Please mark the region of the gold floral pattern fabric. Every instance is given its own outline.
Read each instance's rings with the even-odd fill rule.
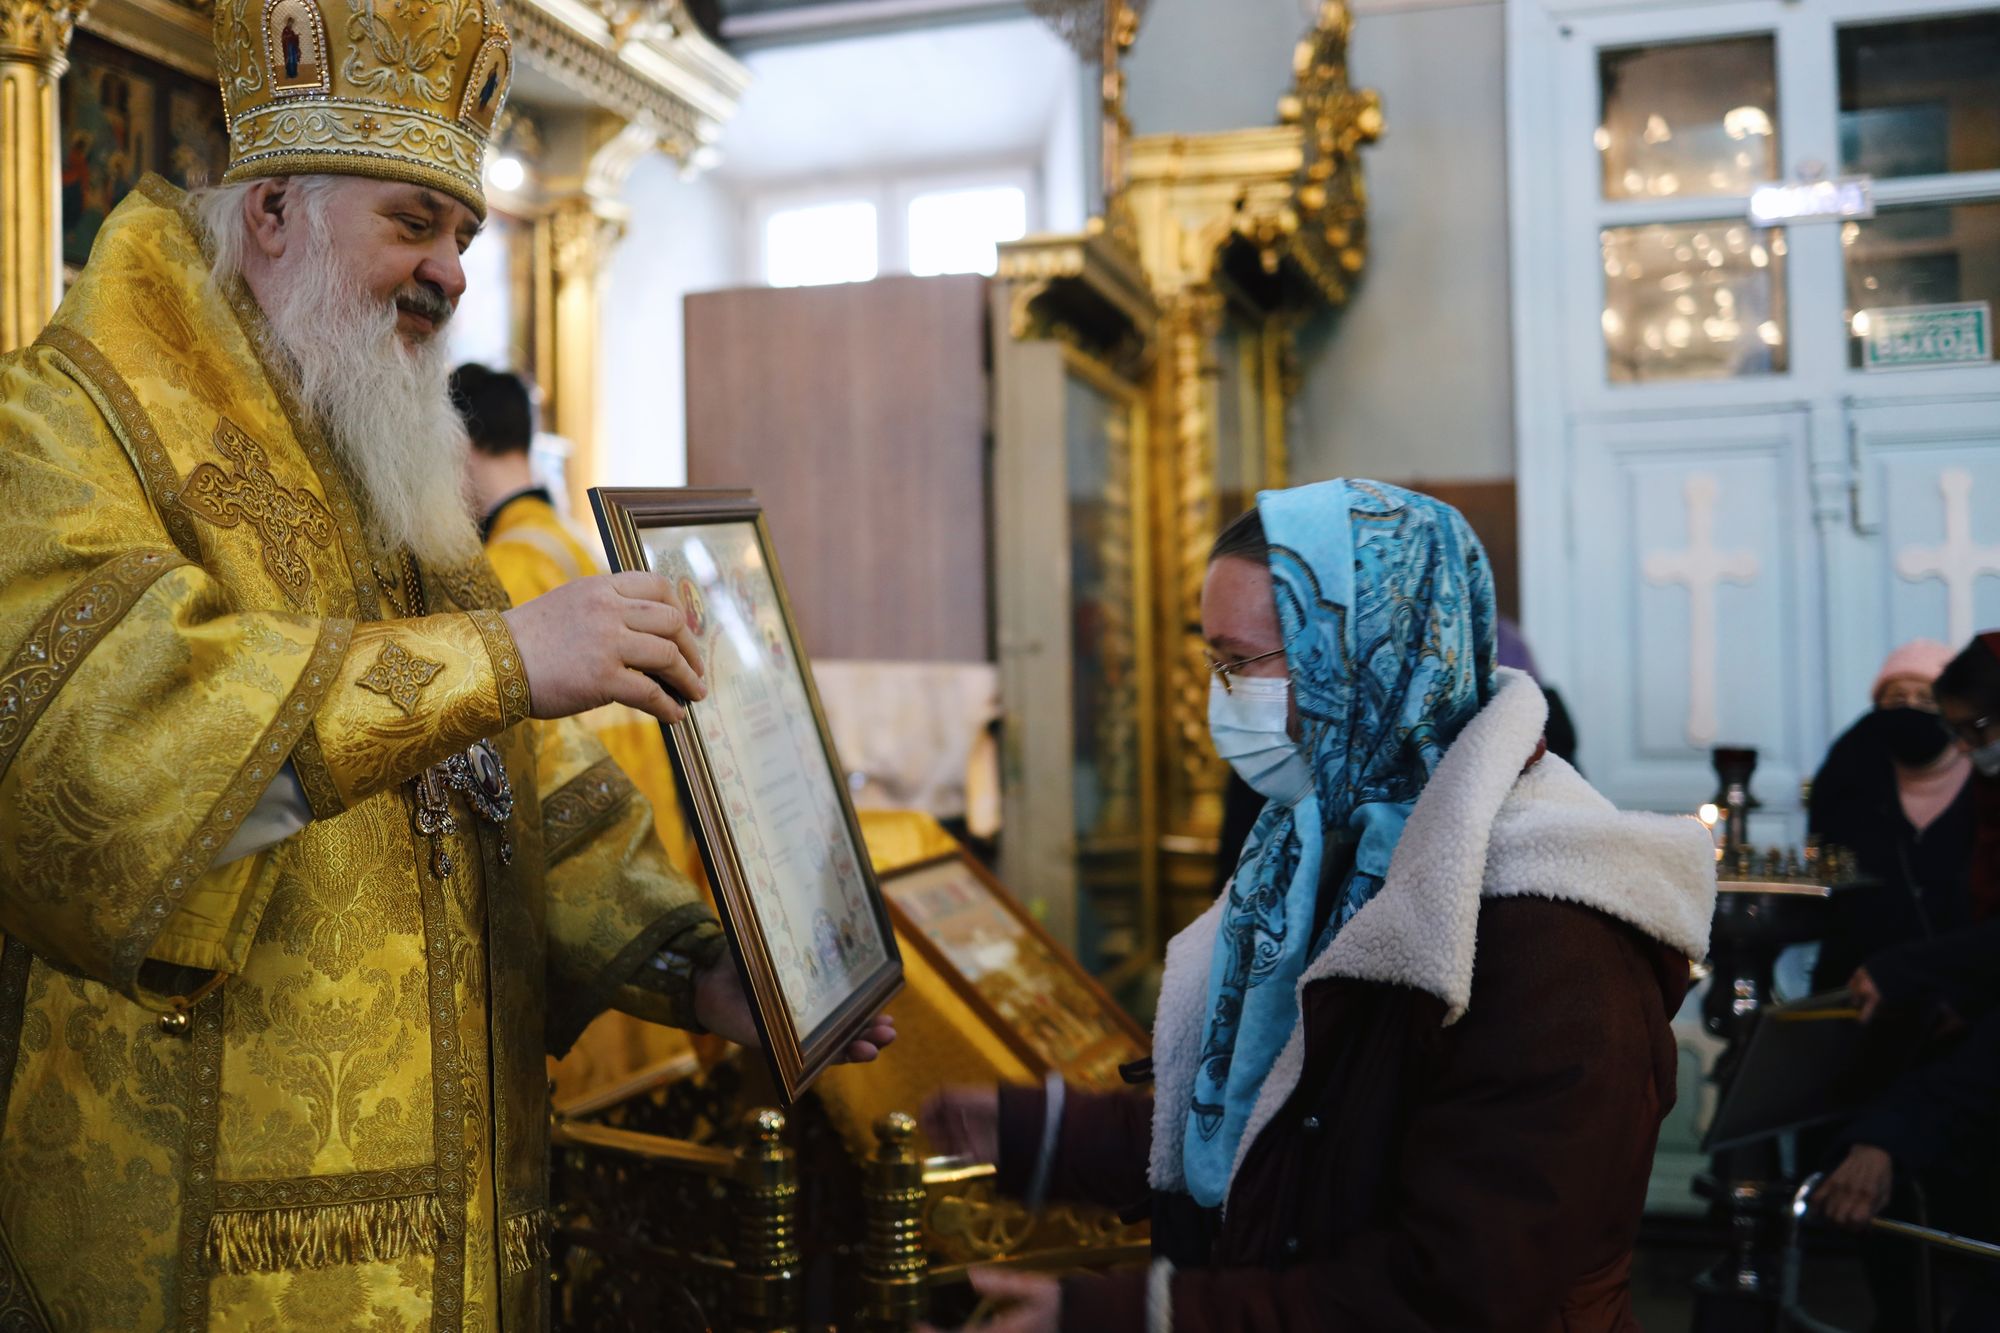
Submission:
[[[546,858],[552,865],[583,843],[598,827],[613,820],[636,791],[634,784],[608,756],[564,785],[543,803],[543,835]]]
[[[488,644],[470,615],[455,612],[424,617],[364,624],[356,628],[353,647],[315,722],[320,758],[345,807],[376,793],[392,789],[438,761],[504,729],[504,710]],[[396,695],[392,672],[411,685],[421,673],[423,685]],[[422,663],[427,670],[413,673],[410,663]]]
[[[0,1023],[0,1271],[55,1329],[533,1329],[545,1326],[546,1035],[590,1016],[659,942],[714,933],[693,889],[664,865],[641,804],[630,801],[548,871],[541,804],[605,757],[580,725],[527,722],[526,681],[505,624],[481,596],[491,578],[418,571],[430,616],[395,619],[371,573],[401,555],[372,548],[350,483],[311,426],[296,420],[258,352],[256,311],[205,282],[202,252],[164,188],[153,182],[116,211],[49,333],[0,364],[0,709]],[[414,830],[405,779],[437,760],[491,736],[517,794],[504,827],[459,805],[444,878]],[[216,869],[212,861],[288,759],[308,782],[316,819],[291,839]],[[398,700],[362,684],[384,662],[409,686]]]
[[[114,627],[142,593],[157,577],[185,562],[165,551],[138,549],[119,556],[85,576],[74,591],[62,598],[29,632],[0,673],[0,771],[4,771],[45,705],[56,695],[69,671]]]

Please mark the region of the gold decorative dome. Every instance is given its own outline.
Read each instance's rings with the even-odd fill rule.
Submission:
[[[485,217],[482,158],[511,83],[513,49],[496,0],[215,0],[214,41],[231,147],[225,183],[272,176],[325,173],[366,176],[426,185],[451,194]]]

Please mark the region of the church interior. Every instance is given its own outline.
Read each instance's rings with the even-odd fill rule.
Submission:
[[[1168,945],[1225,894],[1259,805],[1210,745],[1211,670],[1201,602],[1215,539],[1265,491],[1363,477],[1438,498],[1465,516],[1491,570],[1503,663],[1529,672],[1551,702],[1546,741],[1618,809],[1698,818],[1714,842],[1718,885],[1707,953],[1671,1026],[1678,1096],[1660,1123],[1630,1275],[1634,1311],[1651,1330],[1982,1330],[1978,1292],[2000,1290],[2000,1206],[1899,1191],[1870,1227],[1829,1226],[1809,1201],[1863,1095],[1834,1076],[1861,1045],[1848,976],[1878,949],[1973,926],[1990,907],[1971,886],[2000,801],[1979,794],[1881,865],[1869,814],[1824,799],[1843,739],[1909,675],[1926,676],[2000,624],[2000,6],[1969,0],[509,0],[513,78],[482,171],[490,213],[463,258],[467,287],[447,328],[452,360],[518,374],[534,394],[533,475],[592,558],[603,560],[593,487],[755,493],[800,653],[901,948],[900,1041],[874,1064],[830,1067],[793,1100],[754,1055],[612,1013],[552,1067],[552,1319],[559,1330],[953,1326],[983,1319],[969,1271],[1100,1272],[1147,1262],[1147,1220],[1081,1204],[1029,1208],[1000,1192],[992,1168],[934,1151],[912,1118],[944,1086],[999,1081],[1116,1090],[1149,1052]],[[229,162],[207,0],[0,0],[0,353],[33,343],[116,205],[149,173],[197,187]],[[1981,1142],[1950,1169],[1992,1182],[1993,1104]],[[1951,650],[1922,673],[1891,670],[1914,640]],[[1850,905],[1898,893],[1893,926]],[[712,835],[683,790],[675,825]]]

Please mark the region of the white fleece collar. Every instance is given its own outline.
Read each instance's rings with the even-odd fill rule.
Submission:
[[[1547,703],[1539,687],[1522,672],[1502,670],[1498,691],[1449,748],[1411,811],[1381,890],[1304,971],[1298,989],[1329,977],[1348,977],[1422,990],[1445,1003],[1447,1024],[1457,1022],[1469,1006],[1480,897],[1534,896],[1574,902],[1603,912],[1696,959],[1706,956],[1715,892],[1713,845],[1708,831],[1692,818],[1619,811],[1563,761],[1548,755],[1523,775],[1546,726]],[[1155,1119],[1150,1177],[1155,1189],[1181,1189],[1184,1126],[1206,1023],[1207,984],[1221,900],[1170,943],[1154,1029]],[[1234,1169],[1296,1087],[1304,1062],[1302,1030],[1296,1027],[1262,1088],[1239,1147]]]

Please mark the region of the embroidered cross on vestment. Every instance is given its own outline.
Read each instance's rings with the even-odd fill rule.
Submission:
[[[443,668],[443,664],[413,655],[393,641],[386,644],[374,665],[358,680],[358,685],[389,698],[406,716],[412,713],[420,693]]]
[[[258,532],[265,568],[294,602],[305,602],[312,585],[311,567],[300,547],[302,541],[328,549],[335,539],[335,523],[323,502],[309,491],[287,489],[272,476],[266,450],[233,423],[223,417],[218,422],[211,442],[234,466],[230,473],[207,461],[192,469],[178,499],[187,510],[220,527],[234,527],[247,520]]]

